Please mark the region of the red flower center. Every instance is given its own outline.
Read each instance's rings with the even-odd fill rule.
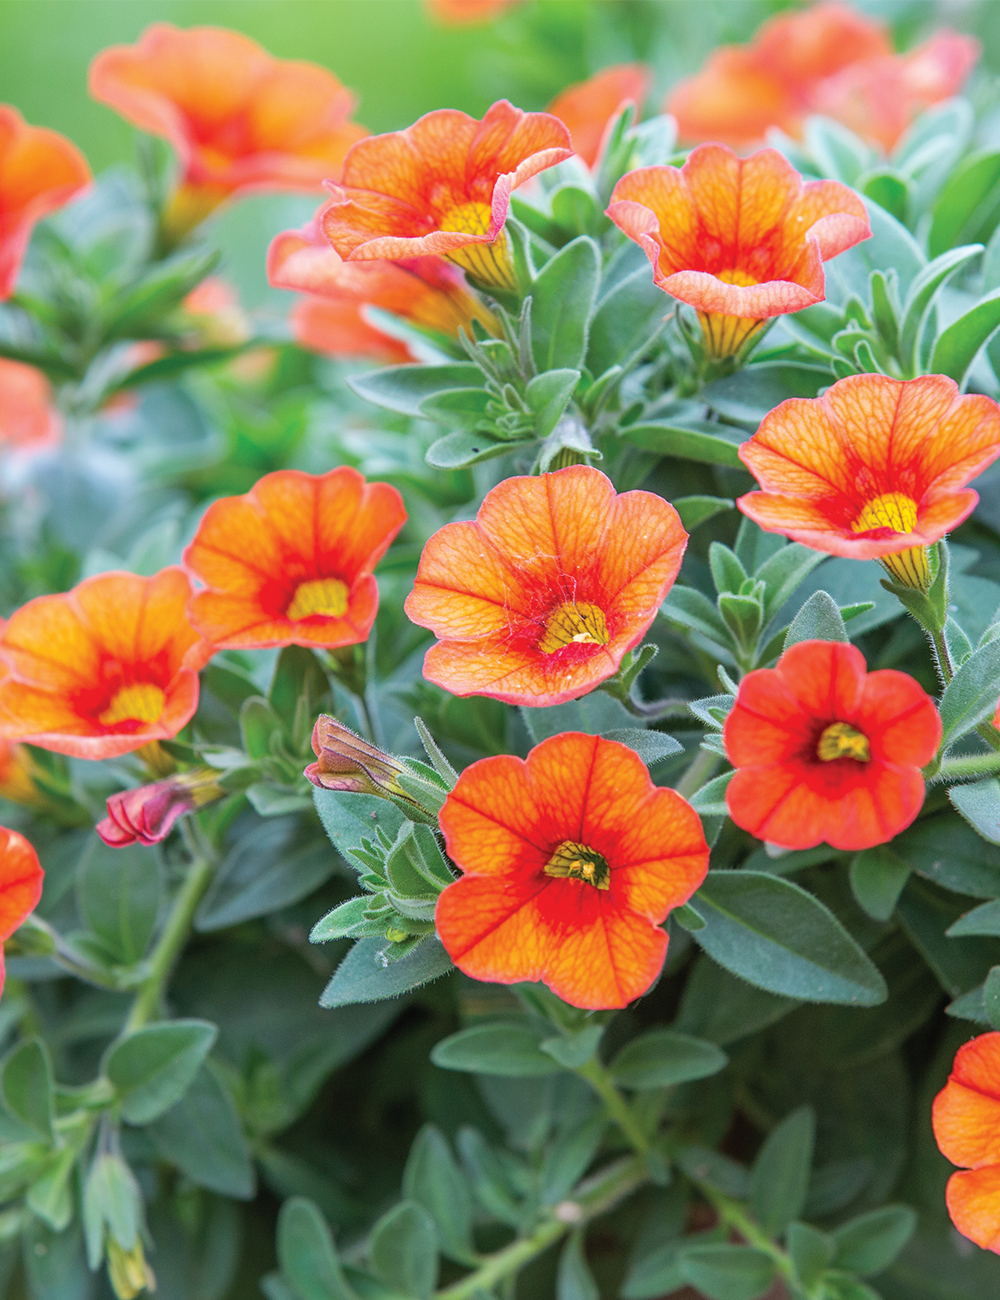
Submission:
[[[610,868],[605,858],[600,854],[586,845],[567,840],[560,843],[542,870],[549,877],[579,879],[600,890],[610,890]]]

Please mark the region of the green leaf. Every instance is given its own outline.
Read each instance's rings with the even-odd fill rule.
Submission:
[[[783,401],[791,397],[815,398],[820,390],[829,385],[831,377],[827,367],[786,361],[751,363],[736,374],[712,381],[701,390],[701,397],[722,416],[755,427],[767,413]]]
[[[201,932],[213,932],[287,907],[307,897],[336,870],[336,856],[324,839],[293,848],[293,837],[300,823],[296,817],[281,817],[256,825],[236,842],[225,857],[196,913],[195,929]]]
[[[64,1231],[73,1218],[74,1203],[71,1177],[76,1166],[78,1151],[72,1147],[65,1147],[53,1156],[45,1172],[32,1183],[27,1195],[27,1206],[34,1213],[42,1218],[57,1232]]]
[[[600,272],[600,257],[597,247],[591,239],[582,236],[568,244],[546,264],[531,287],[531,336],[534,361],[539,372],[568,368],[581,369],[586,354],[589,324],[595,302]]]
[[[268,700],[261,696],[246,699],[240,709],[240,727],[243,747],[253,759],[270,758],[274,752],[276,739],[284,736],[284,724]]]
[[[443,1253],[462,1264],[474,1261],[472,1238],[472,1198],[468,1184],[452,1153],[447,1140],[438,1128],[428,1124],[421,1129],[411,1148],[403,1178],[403,1196],[420,1205],[431,1215],[437,1227],[440,1246]]]
[[[1000,966],[993,966],[989,972],[983,986],[983,1005],[986,1017],[991,1026],[995,1031],[1000,1021]]]
[[[183,1175],[193,1183],[225,1196],[248,1201],[254,1196],[256,1183],[252,1156],[238,1115],[228,1092],[210,1068],[204,1063],[182,1098],[150,1124],[145,1131],[163,1160],[177,1167]]]
[[[317,1206],[305,1197],[294,1197],[283,1204],[278,1218],[277,1237],[277,1254],[283,1277],[294,1291],[296,1300],[357,1300],[357,1294],[345,1279],[328,1225]]]
[[[579,1229],[570,1234],[561,1252],[557,1271],[555,1300],[600,1300],[600,1292],[588,1265],[584,1253],[584,1233]]]
[[[769,621],[781,608],[811,572],[826,559],[824,554],[798,544],[793,543],[779,549],[759,567],[753,576],[758,581],[765,582],[766,590],[764,600],[764,621]]]
[[[133,964],[143,956],[155,926],[161,899],[161,875],[157,850],[139,845],[131,845],[120,849],[108,847],[95,833],[89,840],[80,861],[77,882],[77,900],[83,920],[122,964]]]
[[[449,470],[463,468],[505,454],[513,448],[524,444],[493,440],[487,433],[453,432],[435,441],[427,450],[425,457],[427,464],[433,468]]]
[[[900,336],[900,358],[907,373],[918,373],[918,348],[922,339],[924,327],[938,293],[948,279],[973,258],[983,251],[982,245],[974,244],[949,250],[936,258],[918,273],[909,289],[903,308]]]
[[[815,1139],[815,1113],[811,1106],[802,1106],[791,1113],[771,1131],[757,1155],[751,1174],[751,1208],[762,1228],[771,1236],[778,1236],[801,1215],[806,1199]]]
[[[967,822],[948,811],[921,818],[893,841],[892,851],[904,860],[920,875],[954,892],[979,897],[1000,897],[1000,849],[986,843]]]
[[[693,420],[686,424],[663,421],[646,421],[620,428],[619,433],[623,440],[637,447],[663,455],[705,463],[740,467],[741,463],[737,454],[739,445],[747,439],[746,432],[718,423]]]
[[[383,954],[388,945],[385,939],[365,938],[357,941],[341,962],[320,998],[320,1006],[336,1007],[359,1003],[368,1003],[398,996],[433,980],[454,968],[450,958],[436,936],[428,935],[406,955],[396,961],[389,961]]]
[[[948,792],[949,801],[979,835],[991,843],[1000,845],[1000,782],[995,776],[978,782],[952,786]]]
[[[630,1042],[616,1055],[610,1069],[617,1084],[627,1088],[643,1090],[670,1086],[710,1076],[725,1068],[728,1063],[727,1055],[714,1044],[668,1029],[651,1029]]]
[[[835,601],[827,592],[820,590],[813,593],[803,605],[792,621],[785,638],[785,648],[806,640],[818,640],[848,642],[849,640],[843,618]]]
[[[596,1052],[604,1030],[604,1025],[588,1025],[575,1032],[562,1034],[541,1040],[540,1048],[566,1069],[577,1069],[592,1059]]]
[[[482,1023],[460,1031],[438,1042],[431,1052],[431,1061],[440,1068],[513,1077],[528,1077],[554,1073],[561,1068],[558,1062],[540,1047],[543,1036],[526,1020],[502,1019]]]
[[[134,1175],[126,1162],[118,1155],[108,1152],[99,1152],[93,1159],[84,1188],[83,1217],[86,1236],[88,1261],[93,1272],[102,1261],[105,1225],[123,1249],[130,1250],[138,1238],[142,1221],[142,1196]]]
[[[413,417],[420,416],[420,405],[426,398],[444,391],[482,386],[483,374],[476,365],[461,363],[439,365],[409,364],[352,376],[347,381],[348,385],[357,395],[383,408]]]
[[[683,752],[683,746],[674,738],[662,732],[638,728],[617,728],[599,733],[605,738],[625,745],[635,751],[648,767],[666,758]]]
[[[438,1270],[436,1234],[433,1218],[420,1206],[411,1201],[403,1201],[382,1217],[373,1227],[369,1241],[369,1256],[375,1272],[387,1284],[398,1289],[402,1294],[415,1300],[428,1300],[436,1284]]]
[[[363,839],[374,840],[377,830],[382,830],[391,841],[395,839],[405,819],[401,811],[388,801],[372,795],[330,790],[313,787],[314,803],[324,829],[336,849],[347,859],[352,848],[358,847]]]
[[[876,1275],[888,1267],[910,1239],[917,1225],[917,1216],[914,1210],[905,1205],[888,1205],[858,1217],[834,1230],[832,1235],[836,1244],[835,1267],[866,1276]]]
[[[961,387],[980,349],[986,344],[1000,325],[1000,289],[981,300],[971,309],[951,324],[937,337],[932,354],[929,368],[930,372],[943,374],[953,378]]]
[[[963,915],[946,930],[948,937],[983,936],[1000,937],[1000,900],[994,900],[980,905]]]
[[[580,370],[563,368],[547,371],[534,377],[527,385],[525,391],[525,400],[535,416],[535,434],[540,439],[546,438],[552,433],[563,414],[580,380]]]
[[[676,1156],[679,1167],[693,1179],[708,1183],[725,1194],[740,1200],[746,1200],[750,1194],[750,1172],[745,1166],[721,1153],[698,1146],[687,1146],[679,1149]]]
[[[1000,215],[1000,150],[980,150],[964,158],[949,175],[938,194],[933,210],[933,218],[928,238],[929,253],[933,257],[962,244],[987,241],[991,235]]]
[[[540,1174],[540,1198],[543,1205],[555,1205],[570,1193],[589,1168],[600,1148],[607,1125],[607,1118],[600,1110],[583,1123],[570,1125],[559,1135],[547,1150]]]
[[[867,914],[877,921],[888,921],[894,912],[898,899],[910,875],[911,867],[890,848],[884,845],[860,852],[852,859],[849,870],[849,878],[853,894],[859,904]]]
[[[694,937],[711,957],[732,972],[763,989],[808,1001],[873,1007],[886,999],[886,985],[877,968],[831,912],[812,895],[790,881],[767,873],[744,871],[712,871],[693,901],[707,923]]]
[[[600,375],[616,364],[624,364],[654,336],[667,313],[669,301],[653,280],[647,265],[624,277],[601,297],[590,326],[586,364],[592,374]]]
[[[685,985],[675,1026],[677,1030],[692,1034],[721,1046],[735,1042],[776,1022],[799,1004],[797,1000],[774,995],[738,979],[704,955],[699,955]]]
[[[674,499],[672,503],[677,512],[686,531],[690,532],[700,524],[732,508],[735,503],[732,499],[703,495],[694,495]]]
[[[751,1247],[725,1244],[688,1247],[679,1254],[679,1268],[683,1278],[710,1300],[755,1300],[769,1289],[774,1279],[775,1269],[773,1261],[764,1253]]]
[[[957,671],[943,693],[940,705],[942,724],[941,753],[945,752],[950,745],[995,713],[1000,692],[1000,638],[979,646]]]
[[[728,646],[730,642],[729,630],[719,615],[716,604],[708,599],[702,592],[678,583],[674,585],[660,611],[668,620],[708,637],[722,646]]]
[[[798,1280],[807,1292],[814,1288],[834,1256],[836,1248],[834,1241],[829,1235],[805,1223],[794,1222],[789,1225],[786,1237],[787,1246]]]
[[[715,778],[699,789],[690,799],[691,806],[703,817],[728,816],[728,806],[725,799],[725,792],[734,774],[731,770]]]
[[[46,1141],[53,1142],[55,1138],[53,1127],[54,1097],[52,1069],[47,1047],[40,1039],[32,1039],[13,1048],[3,1060],[0,1083],[4,1104],[9,1112]]]
[[[953,999],[981,984],[996,959],[996,944],[992,939],[971,937],[956,939],[946,937],[948,929],[958,918],[964,906],[962,900],[914,876],[909,880],[897,905],[897,916],[908,937],[934,972],[942,986]]]
[[[182,1097],[192,1083],[217,1036],[217,1027],[207,1021],[190,1019],[148,1025],[114,1042],[105,1054],[104,1071],[120,1098],[122,1118],[128,1123],[138,1125],[149,1123],[169,1109]]]
[[[487,416],[487,409],[491,401],[490,395],[481,385],[474,387],[457,389],[431,395],[420,403],[419,413],[422,418],[462,431],[473,432]]]

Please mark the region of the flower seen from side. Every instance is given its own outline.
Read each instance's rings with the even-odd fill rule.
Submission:
[[[990,1032],[965,1043],[957,1052],[949,1079],[934,1101],[932,1113],[933,1131],[938,1146],[948,1160],[963,1168],[952,1174],[947,1184],[946,1201],[950,1216],[957,1230],[981,1248],[1000,1254],[1000,1033]]]
[[[332,790],[373,795],[382,798],[394,798],[413,803],[412,798],[399,781],[399,776],[410,771],[403,763],[365,740],[331,715],[319,715],[310,740],[318,761],[306,767],[304,774],[313,785]]]
[[[509,478],[488,492],[474,521],[445,524],[426,544],[405,610],[412,621],[431,630],[439,640],[425,655],[424,677],[458,696],[482,694],[510,703],[538,706],[555,705],[582,696],[616,672],[625,653],[639,644],[677,575],[688,537],[673,506],[654,494],[637,490],[618,495],[607,477],[592,467],[576,465],[538,476]]]
[[[270,190],[319,190],[324,180],[338,177],[347,150],[367,132],[349,119],[356,99],[329,70],[308,62],[277,59],[242,33],[214,27],[177,28],[168,23],[154,23],[134,45],[113,46],[101,52],[90,65],[89,87],[92,97],[115,110],[135,126],[168,140],[182,164],[180,182],[170,201],[165,223],[174,236],[182,236],[225,200],[240,194]]]
[[[362,303],[309,295],[296,302],[289,313],[288,322],[294,342],[306,350],[333,357],[362,358],[390,365],[409,363],[417,360],[407,343],[374,326],[366,320]]]
[[[260,648],[295,644],[331,648],[365,641],[378,609],[378,589],[373,571],[407,518],[398,490],[385,483],[369,483],[352,467],[340,467],[320,476],[287,469],[266,475],[245,495],[219,499],[209,506],[183,559],[188,570],[208,588],[194,595],[188,610],[194,626],[220,648]]]
[[[761,839],[793,851],[826,843],[840,850],[860,850],[887,842],[913,822],[923,803],[925,788],[921,768],[934,757],[941,735],[941,721],[933,701],[914,678],[893,669],[867,673],[865,660],[857,648],[841,642],[805,641],[786,649],[773,669],[759,669],[744,677],[723,731],[726,754],[736,771],[727,788],[726,801],[734,823]]]
[[[63,419],[53,403],[52,387],[45,375],[36,367],[5,358],[0,358],[0,448],[44,447],[58,442],[62,436]]]
[[[440,822],[449,855],[464,874],[439,896],[435,918],[438,935],[455,964],[474,979],[503,983],[542,980],[567,1003],[584,1008],[620,1008],[644,993],[660,974],[668,940],[661,926],[670,910],[685,902],[705,879],[709,852],[699,817],[675,791],[654,786],[638,754],[616,742],[577,733],[565,733],[541,742],[524,760],[511,756],[482,759],[464,770],[441,810]]]
[[[805,182],[778,151],[766,148],[743,160],[723,144],[705,144],[694,150],[681,168],[666,165],[641,168],[624,176],[615,187],[606,215],[647,252],[658,287],[696,309],[709,355],[720,359],[738,354],[764,329],[770,318],[818,303],[825,298],[824,262],[872,235],[863,201],[842,183],[826,180]]]
[[[114,757],[137,749],[152,740],[173,738],[193,716],[198,703],[198,673],[215,649],[192,628],[185,611],[192,589],[181,568],[170,567],[149,578],[115,571],[86,579],[69,592],[38,597],[14,612],[0,636],[0,660],[9,671],[0,681],[0,738],[24,741],[69,756],[92,759]]]
[[[3,942],[13,934],[34,909],[41,897],[44,874],[35,850],[28,840],[16,831],[0,827],[0,993],[4,984]]]
[[[225,791],[217,784],[218,772],[209,767],[171,776],[163,780],[112,795],[107,799],[107,816],[95,825],[96,832],[110,847],[122,847],[136,843],[151,845],[164,840],[180,817],[222,797]]]
[[[552,101],[547,111],[564,123],[570,131],[574,151],[592,169],[601,154],[604,135],[611,121],[628,102],[632,102],[640,113],[653,78],[650,69],[641,63],[613,65],[604,69],[585,81],[569,86]]]
[[[55,131],[29,125],[11,105],[0,104],[0,300],[8,298],[13,291],[33,227],[43,217],[66,204],[88,184],[91,178],[89,167],[81,152],[67,139]]]
[[[954,380],[933,374],[906,381],[866,373],[837,381],[820,399],[788,399],[772,410],[738,453],[762,488],[738,499],[739,509],[765,530],[780,533],[817,550],[858,559],[878,558],[894,580],[904,585],[925,589],[930,580],[927,548],[970,515],[980,498],[967,484],[1000,454],[1000,407],[985,395],[961,395]]]
[[[405,260],[432,254],[447,256],[485,286],[510,290],[515,285],[513,261],[505,226],[512,191],[541,171],[572,155],[569,131],[557,118],[545,113],[524,113],[503,99],[491,107],[480,122],[458,110],[434,110],[407,129],[359,141],[348,153],[340,185],[330,187],[333,197],[320,218],[327,237],[345,261],[378,259]]]

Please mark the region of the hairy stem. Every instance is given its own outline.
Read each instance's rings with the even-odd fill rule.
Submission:
[[[722,1223],[734,1230],[750,1245],[769,1256],[784,1279],[794,1284],[796,1277],[795,1270],[790,1257],[749,1215],[744,1205],[720,1192],[709,1184],[698,1179],[693,1179],[701,1192],[716,1210]]]
[[[610,1117],[616,1123],[635,1151],[642,1157],[649,1151],[650,1141],[638,1123],[628,1104],[614,1083],[608,1071],[594,1058],[578,1069],[577,1073],[590,1084],[601,1098]]]

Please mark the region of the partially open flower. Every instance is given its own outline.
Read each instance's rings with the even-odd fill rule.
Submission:
[[[627,173],[616,186],[606,215],[647,252],[658,287],[697,309],[709,354],[718,358],[735,355],[776,316],[812,305],[825,299],[824,262],[871,235],[866,209],[858,195],[837,181],[805,181],[778,151],[765,148],[744,161],[724,145],[708,144],[695,149],[681,168],[657,165]]]
[[[917,818],[926,790],[921,768],[934,757],[941,735],[941,721],[933,701],[914,678],[892,669],[868,673],[861,651],[844,642],[804,641],[786,649],[774,669],[755,670],[744,677],[723,731],[727,757],[737,770],[727,788],[727,806],[735,823],[755,836],[790,850],[806,849],[825,842],[838,849],[857,851],[888,842]]]
[[[584,81],[567,87],[549,105],[548,112],[561,120],[570,130],[573,149],[590,167],[594,166],[600,155],[605,133],[611,121],[629,101],[640,111],[650,87],[652,76],[650,69],[644,64],[635,63],[610,66]]]
[[[545,707],[577,698],[615,674],[625,653],[639,644],[676,577],[688,538],[673,507],[657,495],[639,490],[617,495],[608,477],[591,467],[575,465],[548,474],[509,478],[487,493],[474,522],[449,523],[432,536],[423,550],[414,587],[404,605],[409,618],[441,638],[425,655],[424,676],[457,696],[482,694],[511,703]]]
[[[167,779],[112,795],[107,800],[107,817],[96,824],[95,830],[109,846],[119,847],[135,843],[150,845],[163,841],[181,816],[222,797],[225,792],[218,783],[218,773],[209,767],[171,776]]]
[[[209,26],[180,30],[167,22],[150,25],[135,45],[109,47],[90,64],[89,93],[140,128],[169,140],[182,164],[182,176],[167,215],[167,226],[178,236],[191,229],[224,200],[234,195],[267,190],[318,190],[325,179],[338,176],[347,150],[367,132],[349,119],[356,99],[331,72],[313,63],[276,59],[251,39],[237,32]]]
[[[62,433],[63,424],[62,417],[53,404],[51,386],[45,375],[33,366],[0,357],[0,447],[40,447],[58,442]]]
[[[879,558],[894,579],[904,585],[925,589],[929,581],[927,548],[964,520],[978,503],[978,494],[965,486],[1000,455],[1000,407],[983,394],[961,395],[953,379],[936,374],[906,381],[864,373],[837,381],[820,399],[788,399],[769,412],[752,438],[738,452],[763,489],[739,498],[738,507],[766,531],[778,532],[817,550],[858,559]]]
[[[378,608],[378,589],[373,571],[407,518],[398,490],[385,483],[369,483],[352,467],[340,467],[322,475],[310,475],[293,469],[265,475],[247,495],[218,499],[208,508],[184,557],[185,566],[209,588],[194,595],[188,608],[193,625],[220,648],[255,648],[296,644],[333,648],[365,641]]]
[[[148,578],[113,571],[84,580],[70,592],[37,597],[15,612],[0,635],[0,660],[9,671],[0,681],[0,737],[26,741],[46,749],[76,757],[96,759],[118,756],[137,749],[150,740],[173,738],[192,717],[198,702],[198,673],[215,649],[200,637],[187,620],[186,605],[192,589],[182,569],[171,566]]]
[[[981,1248],[1000,1254],[1000,1033],[992,1032],[981,1035],[959,1047],[948,1082],[935,1099],[932,1114],[934,1135],[940,1150],[951,1163],[964,1167],[949,1178],[946,1195],[948,1211],[957,1230]]]
[[[543,741],[523,760],[509,755],[483,759],[466,768],[439,812],[448,853],[464,875],[440,894],[434,918],[441,941],[459,969],[476,979],[502,983],[541,980],[569,1004],[585,1008],[619,1008],[646,992],[662,969],[668,937],[660,927],[670,910],[686,901],[705,879],[709,852],[699,816],[676,791],[654,786],[640,757],[626,746],[594,736],[568,732]]]
[[[33,227],[44,216],[68,203],[92,178],[84,156],[67,138],[52,130],[28,125],[18,111],[10,105],[0,104],[0,300],[9,297],[13,290]]]
[[[368,742],[332,716],[320,715],[313,729],[312,746],[318,761],[306,768],[304,774],[313,785],[332,790],[374,795],[385,798],[390,796],[413,802],[399,781],[399,775],[409,770],[403,763]]]
[[[9,938],[36,906],[41,896],[44,874],[35,851],[29,841],[16,831],[0,827],[0,993],[4,984],[3,941]]]
[[[524,113],[503,99],[489,109],[481,122],[457,110],[435,110],[407,129],[361,141],[351,149],[345,161],[342,184],[330,187],[334,198],[321,215],[323,227],[334,248],[345,260],[410,259],[434,253],[448,257],[488,287],[514,288],[513,261],[504,229],[512,191],[536,174],[572,155],[568,129],[557,119],[546,113]]]

